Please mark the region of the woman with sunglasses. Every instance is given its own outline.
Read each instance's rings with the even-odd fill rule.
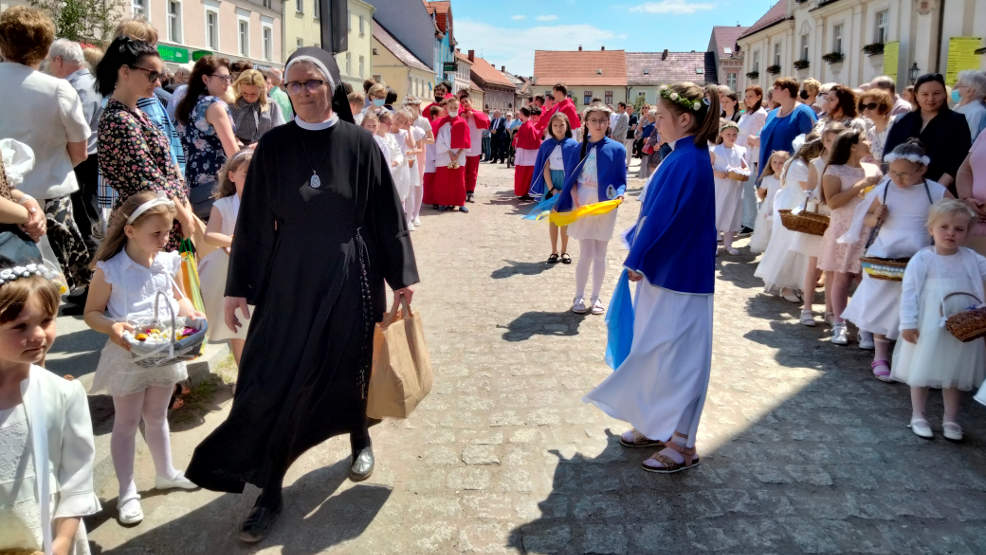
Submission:
[[[913,137],[919,138],[922,144],[926,146],[928,156],[930,160],[926,173],[926,177],[947,187],[952,195],[956,195],[955,180],[958,170],[971,146],[971,138],[967,120],[962,114],[952,111],[946,102],[947,96],[944,80],[941,74],[926,74],[916,79],[914,96],[916,104],[915,110],[902,116],[891,126],[883,152],[888,153],[901,144]]]
[[[203,220],[208,220],[213,200],[211,196],[216,185],[218,172],[225,162],[239,150],[227,101],[232,78],[229,63],[226,59],[206,55],[198,60],[193,69],[186,95],[179,104],[176,111],[176,117],[186,153],[186,180],[189,187],[189,196],[195,214]]]
[[[152,98],[164,71],[164,65],[155,47],[146,42],[120,36],[112,42],[95,70],[98,92],[108,99],[99,119],[99,169],[103,182],[117,193],[116,208],[135,194],[148,190],[163,192],[173,199],[178,209],[177,221],[165,250],[176,250],[182,237],[181,231],[194,229],[185,186],[180,170],[171,153],[168,137],[138,106],[139,99]]]
[[[884,148],[889,130],[896,118],[892,114],[894,99],[887,91],[874,87],[862,93],[859,98],[859,113],[873,125],[867,127],[867,137],[871,144],[872,158],[877,161],[882,159]]]

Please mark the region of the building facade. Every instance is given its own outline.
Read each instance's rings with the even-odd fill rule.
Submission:
[[[606,50],[604,46],[599,50],[583,50],[580,46],[577,51],[559,51],[535,50],[533,83],[530,89],[534,95],[543,94],[550,95],[554,84],[560,83],[565,85],[570,95],[579,109],[586,107],[595,97],[607,104],[614,105],[618,102],[627,100],[627,65],[626,52],[622,50]]]
[[[743,68],[743,52],[737,49],[736,42],[738,37],[745,33],[748,28],[737,25],[735,26],[714,26],[707,50],[712,55],[719,84],[726,85],[735,91],[744,91],[746,83],[745,72]]]
[[[347,0],[349,26],[348,27],[347,50],[335,55],[342,79],[350,84],[357,91],[361,91],[363,81],[376,73],[373,64],[373,41],[372,26],[374,10],[373,6],[361,0]]]
[[[373,64],[375,75],[394,90],[398,95],[400,103],[410,95],[422,100],[429,100],[433,95],[434,71],[422,61],[418,59],[402,44],[377,22],[374,20],[372,29],[373,33]]]
[[[750,82],[766,87],[779,75],[788,75],[801,79],[813,77],[822,82],[835,82],[856,86],[882,74],[889,74],[902,84],[909,83],[918,75],[930,72],[946,73],[949,67],[951,38],[978,37],[978,46],[982,48],[982,37],[986,30],[986,2],[979,0],[780,0],[737,40],[744,57],[744,73]],[[984,56],[964,56],[966,63],[971,58],[979,68],[986,68]]]
[[[638,108],[645,103],[652,105],[656,103],[659,87],[677,82],[688,81],[700,84],[716,81],[715,69],[712,54],[704,52],[673,52],[666,50],[660,52],[626,52],[627,80],[627,102]]]
[[[447,81],[454,84],[456,74],[459,69],[456,63],[456,43],[453,32],[453,21],[450,1],[427,1],[426,5],[427,13],[431,16],[433,21],[435,42],[434,43],[433,63],[436,84],[442,81]]]
[[[472,63],[471,70],[471,80],[484,92],[483,108],[491,110],[508,110],[513,108],[516,94],[516,87],[513,82],[484,59],[475,55],[474,50],[469,50],[467,56]]]

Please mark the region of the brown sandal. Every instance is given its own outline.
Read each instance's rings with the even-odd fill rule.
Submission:
[[[634,448],[655,447],[659,450],[665,448],[665,442],[658,440],[653,440],[647,437],[635,429],[628,430],[633,436],[633,441],[627,440],[624,436],[625,433],[620,435],[619,443],[626,448]]]
[[[664,474],[674,473],[688,469],[698,465],[700,460],[696,453],[695,448],[685,448],[669,440],[664,446],[678,452],[683,456],[684,461],[680,463],[659,451],[654,453],[651,457],[641,463],[642,469],[648,472]],[[654,460],[663,466],[654,466],[646,464],[648,460]]]

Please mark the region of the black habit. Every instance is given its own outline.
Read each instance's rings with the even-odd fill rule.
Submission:
[[[197,447],[185,475],[199,486],[218,491],[241,493],[246,481],[263,488],[273,476],[276,480],[300,454],[333,435],[365,431],[365,396],[372,350],[372,329],[385,310],[384,281],[395,290],[418,282],[414,255],[401,204],[382,153],[370,133],[342,119],[326,130],[305,130],[293,121],[269,131],[261,138],[248,172],[234,234],[226,296],[245,297],[255,306],[244,349],[233,404],[228,418]],[[318,188],[311,186],[313,172],[319,176]]]
[[[937,182],[944,173],[953,176],[953,182],[948,188],[954,196],[956,192],[954,182],[958,169],[971,148],[971,137],[967,120],[962,114],[943,107],[935,117],[929,121],[922,131],[921,127],[923,122],[920,110],[916,110],[903,115],[893,123],[888,133],[883,152],[885,158],[897,146],[914,137],[919,138],[930,160],[925,177]]]

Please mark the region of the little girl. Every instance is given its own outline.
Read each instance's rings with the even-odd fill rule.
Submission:
[[[736,255],[739,251],[732,246],[734,236],[740,229],[742,214],[742,199],[743,183],[749,179],[750,170],[746,160],[746,149],[735,144],[738,133],[738,125],[727,119],[720,127],[718,144],[712,149],[711,157],[716,190],[716,229],[722,236],[724,250],[731,255]]]
[[[917,139],[913,139],[898,146],[883,159],[889,164],[889,178],[874,188],[856,208],[851,228],[838,242],[853,243],[859,241],[863,227],[878,227],[865,256],[884,258],[908,258],[932,242],[926,226],[929,211],[934,203],[949,195],[945,187],[936,182],[925,179],[924,175],[930,160]],[[865,274],[841,317],[853,323],[861,330],[868,330],[874,334],[875,353],[871,366],[874,377],[883,381],[890,381],[890,352],[889,341],[897,339],[899,326],[901,282],[874,278]]]
[[[248,323],[241,326],[237,332],[232,332],[224,323],[224,305],[225,287],[229,264],[229,250],[232,244],[234,230],[247,173],[254,150],[249,148],[240,151],[226,162],[220,171],[216,190],[213,195],[214,201],[205,235],[206,244],[214,249],[199,260],[198,269],[207,320],[218,323],[208,329],[209,341],[215,343],[229,341],[235,361],[239,365],[246,337]],[[250,318],[238,315],[247,322]]]
[[[402,202],[407,198],[407,191],[403,177],[405,173],[403,170],[404,160],[398,137],[392,130],[393,116],[387,109],[380,109],[375,112],[378,119],[375,137],[383,152],[391,173],[392,180]]]
[[[54,342],[61,285],[57,273],[44,266],[29,264],[0,270],[0,553],[43,553],[86,555],[90,553],[82,517],[98,513],[101,509],[93,484],[94,442],[87,398],[81,382],[65,380],[38,366]]]
[[[767,166],[763,173],[761,183],[756,191],[761,201],[757,214],[754,230],[749,246],[751,253],[762,253],[766,248],[771,236],[772,228],[774,197],[780,188],[780,176],[785,163],[790,159],[790,154],[785,151],[774,151],[768,159]]]
[[[962,391],[969,391],[981,384],[986,376],[986,344],[980,340],[961,343],[940,324],[942,305],[946,317],[971,306],[978,305],[984,297],[983,281],[986,277],[986,258],[963,246],[975,214],[967,205],[954,199],[943,199],[931,208],[928,218],[928,229],[934,240],[934,245],[920,250],[908,261],[903,280],[900,307],[900,335],[903,340],[898,342],[893,357],[892,378],[906,383],[911,387],[912,415],[909,426],[918,437],[932,439],[933,433],[925,414],[928,387],[941,388],[944,403],[943,434],[947,440],[962,441],[963,431],[957,420]]]
[[[410,109],[405,108],[398,111],[396,116],[399,127],[407,133],[405,154],[408,176],[408,197],[404,204],[408,229],[413,231],[420,222],[418,216],[420,211],[422,190],[421,173],[419,173],[419,154],[424,148],[425,132],[419,127],[414,124],[415,118]]]
[[[860,130],[853,128],[840,133],[834,143],[830,157],[821,175],[822,197],[831,210],[830,223],[823,237],[823,250],[818,262],[818,268],[826,273],[826,287],[831,288],[830,298],[834,315],[831,342],[837,345],[848,345],[848,331],[842,314],[847,304],[852,276],[861,273],[860,258],[863,254],[864,240],[860,239],[851,244],[839,244],[836,240],[849,230],[855,206],[861,201],[861,193],[878,183],[882,176],[877,165],[861,162],[864,158],[870,155],[868,139]]]
[[[386,139],[389,147],[392,151],[392,159],[398,163],[390,169],[394,184],[402,203],[405,207],[410,193],[410,172],[407,162],[408,140],[409,134],[407,130],[401,126],[400,116],[387,110],[382,110],[379,116],[381,123],[390,127]]]
[[[175,384],[188,378],[184,363],[148,368],[139,367],[132,360],[123,333],[133,331],[132,319],[154,317],[155,293],[164,292],[176,315],[202,318],[182,292],[179,252],[161,252],[167,243],[176,213],[173,201],[152,191],[144,191],[132,196],[113,213],[107,233],[95,256],[94,271],[85,308],[85,321],[92,329],[108,335],[109,339],[100,354],[91,393],[106,391],[112,395],[115,413],[111,441],[111,454],[119,484],[118,517],[121,524],[137,524],[144,518],[134,477],[135,437],[140,422],[144,422],[144,437],[153,458],[156,471],[155,489],[196,489],[195,485],[172,465],[167,410]]]
[[[539,148],[530,190],[530,195],[536,199],[549,199],[558,194],[563,188],[566,177],[575,169],[579,160],[579,143],[572,138],[573,133],[568,118],[565,114],[558,112],[551,116],[548,126],[549,135]],[[549,237],[552,251],[547,260],[548,265],[559,263],[569,264],[573,261],[568,253],[568,238],[567,226],[559,226],[549,222]],[[561,237],[561,250],[559,256],[558,243],[559,230]]]

